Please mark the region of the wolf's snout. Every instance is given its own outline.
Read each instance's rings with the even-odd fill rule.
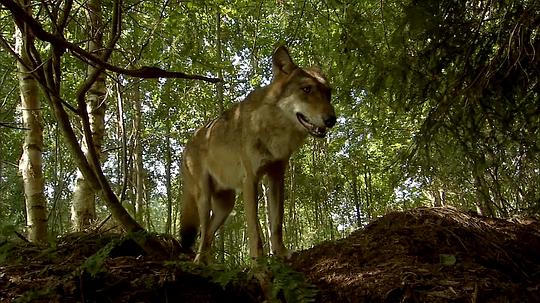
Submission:
[[[329,128],[333,127],[335,125],[336,121],[336,117],[333,115],[329,116],[324,119],[324,124]]]

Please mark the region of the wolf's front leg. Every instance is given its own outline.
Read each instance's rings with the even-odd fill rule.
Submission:
[[[279,162],[272,166],[267,173],[269,182],[268,212],[270,227],[270,237],[272,249],[272,253],[279,256],[289,258],[291,253],[286,248],[283,242],[283,227],[282,229],[284,210],[284,178],[286,167],[285,162]]]
[[[243,187],[243,196],[247,221],[247,226],[249,242],[250,254],[251,258],[254,260],[262,256],[263,254],[263,250],[261,238],[260,233],[260,227],[258,217],[257,183],[257,179],[256,181],[255,178],[246,177]]]

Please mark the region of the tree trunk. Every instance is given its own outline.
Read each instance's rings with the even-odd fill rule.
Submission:
[[[357,227],[360,228],[362,227],[362,213],[360,197],[358,187],[358,179],[356,171],[356,167],[354,167],[353,170],[351,178],[352,178],[352,183],[353,198],[355,207],[356,221]]]
[[[172,186],[171,178],[172,162],[171,139],[171,123],[170,118],[167,118],[166,125],[166,147],[165,154],[166,158],[165,169],[166,192],[167,198],[167,219],[166,224],[165,233],[170,234],[172,229],[172,200],[173,202],[172,195],[172,190],[171,186]]]
[[[366,163],[364,166],[364,173],[365,199],[365,203],[364,212],[366,215],[368,222],[372,217],[373,212],[372,207],[372,198],[373,200],[372,193],[373,193],[372,189],[371,176],[371,172],[369,167]]]
[[[92,138],[94,143],[94,147],[88,147],[86,143],[86,138],[82,138],[82,149],[88,160],[90,157],[89,148],[94,148],[99,159],[101,156],[101,147],[105,133],[104,119],[106,106],[105,99],[106,94],[105,73],[100,73],[88,92],[86,100],[86,105],[90,123]],[[96,219],[95,204],[95,192],[79,170],[77,176],[72,208],[72,218],[75,230],[79,231],[86,228]],[[101,15],[101,0],[89,0],[87,10],[87,15],[89,22],[89,34],[88,51],[99,56],[103,46],[103,39]],[[88,75],[93,74],[95,67],[88,64]]]
[[[217,71],[219,79],[223,79],[223,67],[222,69],[223,63],[222,57],[221,34],[221,15],[218,6],[218,11],[216,14],[216,50],[217,62],[219,66]],[[220,114],[224,111],[225,107],[224,100],[224,86],[222,80],[216,84],[217,94],[218,103]]]
[[[477,209],[481,215],[492,217],[496,216],[492,207],[492,202],[490,196],[490,192],[489,187],[486,182],[482,171],[481,173],[481,168],[477,168],[473,171],[474,177],[474,182],[476,189],[475,193],[476,195],[476,199]]]
[[[38,97],[38,84],[29,71],[25,66],[31,66],[27,50],[30,43],[34,43],[30,32],[25,30],[22,32],[16,27],[16,50],[25,64],[18,62],[18,73],[20,89],[22,115],[25,129],[25,138],[23,146],[23,152],[19,164],[19,169],[23,179],[26,203],[27,223],[29,228],[28,233],[29,240],[34,243],[45,243],[47,240],[47,223],[46,203],[44,193],[44,181],[42,167],[42,158],[43,138],[41,122],[41,108],[40,101]]]
[[[288,199],[289,209],[287,213],[288,217],[287,224],[284,223],[284,226],[289,226],[288,233],[289,242],[293,245],[292,249],[296,249],[300,247],[300,240],[302,236],[302,225],[301,227],[297,216],[296,201],[296,188],[295,184],[296,172],[295,174],[296,167],[294,159],[289,161],[289,195]]]
[[[5,179],[3,177],[3,161],[4,163],[3,156],[3,141],[4,140],[0,141],[0,189],[4,188],[3,187],[3,181],[1,180]],[[5,135],[3,134],[2,127],[0,127],[0,138],[4,138]],[[0,197],[2,197],[1,195]]]
[[[218,78],[223,79],[222,56],[221,35],[221,19],[220,8],[218,7],[217,9],[215,22],[216,21],[215,33],[216,45],[216,55],[218,67],[217,72]],[[225,260],[225,243],[226,229],[222,226],[218,231],[217,243],[218,247],[218,253],[217,260],[223,264]],[[223,82],[216,83],[217,100],[218,102],[219,114],[223,113],[225,109],[224,98],[224,89]]]
[[[144,176],[143,157],[141,131],[142,125],[142,102],[138,85],[137,83],[135,86],[135,93],[133,102],[135,109],[135,113],[133,123],[133,127],[135,135],[134,138],[134,149],[133,154],[135,167],[134,168],[135,190],[135,218],[138,222],[142,222],[143,217],[144,191]]]
[[[144,205],[144,213],[143,211],[146,229],[146,230],[151,232],[155,232],[156,230],[152,222],[150,214],[151,210],[150,209],[150,205],[149,200],[150,202],[151,191],[149,187],[147,186],[149,182],[143,182],[143,187],[144,195],[143,200],[145,204]]]
[[[125,124],[124,115],[123,99],[122,95],[120,81],[121,83],[122,78],[118,76],[116,83],[117,111],[119,137],[121,138],[121,144],[122,148],[120,149],[118,158],[119,159],[119,171],[118,176],[123,176],[122,181],[119,185],[119,189],[120,195],[119,199],[121,203],[125,200],[126,193],[130,176],[130,164],[128,160],[128,148],[127,143],[128,143]]]

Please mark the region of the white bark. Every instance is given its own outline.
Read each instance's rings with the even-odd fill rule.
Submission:
[[[42,167],[42,160],[43,138],[41,120],[41,107],[39,97],[38,84],[23,63],[18,62],[18,74],[20,89],[22,118],[25,131],[25,138],[23,146],[23,152],[19,164],[19,170],[23,178],[27,217],[28,233],[28,239],[34,243],[45,243],[47,240],[47,217],[46,202],[44,194],[44,181]],[[29,33],[21,33],[17,27],[15,36],[16,44],[16,51],[22,59],[27,65],[29,61],[26,49],[27,43],[32,43],[32,38]]]
[[[91,87],[87,94],[86,101],[94,147],[99,158],[101,158],[102,144],[105,133],[105,118],[106,102],[105,104],[106,90],[105,75],[101,73]],[[78,170],[72,206],[72,218],[74,229],[78,231],[86,229],[96,219],[95,204],[95,198],[96,194],[80,171]],[[89,36],[88,50],[98,55],[102,49],[102,38],[103,36],[101,24],[101,0],[90,0],[87,5],[87,13],[90,27]],[[82,149],[87,159],[90,159],[89,148],[86,143],[86,138],[82,137]],[[89,65],[88,70],[88,74],[92,74],[94,67]]]
[[[134,145],[134,149],[133,153],[135,166],[134,167],[135,189],[135,217],[139,222],[143,222],[144,200],[144,174],[143,159],[142,136],[142,102],[140,96],[140,91],[137,85],[135,92],[134,100],[135,113],[133,123],[133,127],[135,131]]]

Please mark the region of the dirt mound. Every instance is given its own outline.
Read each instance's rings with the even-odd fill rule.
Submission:
[[[0,302],[189,302],[199,303],[232,301],[237,302],[255,302],[262,301],[262,295],[258,283],[243,271],[231,272],[217,266],[207,267],[197,266],[183,256],[177,257],[174,262],[155,261],[145,257],[142,249],[127,236],[118,234],[88,234],[80,233],[63,236],[53,247],[42,249],[28,243],[0,241]],[[172,239],[161,238],[162,242],[166,243]]]
[[[310,302],[314,295],[317,302],[540,302],[540,223],[535,219],[509,221],[489,219],[447,208],[421,209],[388,214],[344,239],[320,244],[311,249],[294,254],[287,267],[276,260],[270,259],[269,267],[263,270],[273,278],[272,290],[274,301]],[[103,234],[72,234],[60,238],[55,245],[44,249],[24,242],[0,241],[0,302],[100,302],[264,302],[261,289],[252,271],[246,269],[226,270],[218,264],[206,267],[196,266],[184,257],[184,261],[165,262],[148,259],[137,245],[125,235]],[[304,274],[308,281],[318,287],[317,292],[300,273]],[[163,236],[163,244],[174,240]]]
[[[509,221],[491,219],[464,213],[448,208],[421,208],[415,210],[391,213],[373,222],[364,229],[355,232],[345,239],[320,244],[311,249],[296,253],[290,263],[295,269],[305,274],[309,280],[319,288],[317,302],[540,302],[540,223],[534,219]]]

